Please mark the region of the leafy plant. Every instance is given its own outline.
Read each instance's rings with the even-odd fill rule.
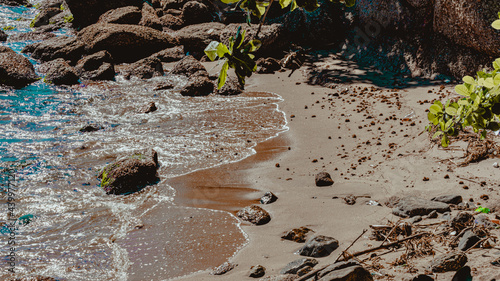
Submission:
[[[255,56],[252,53],[258,50],[261,45],[261,41],[254,39],[249,41],[248,43],[244,44],[244,42],[246,31],[242,31],[240,26],[235,37],[230,37],[229,42],[229,46],[217,41],[213,41],[206,47],[205,52],[209,59],[213,61],[218,57],[225,60],[224,62],[218,78],[217,88],[220,89],[224,86],[227,78],[227,72],[229,68],[234,68],[240,84],[245,85],[245,78],[251,76],[252,72],[256,71],[257,66],[254,60]]]
[[[428,119],[431,123],[426,127],[430,131],[436,127],[436,132],[433,136],[433,138],[441,137],[441,146],[446,147],[450,144],[449,136],[455,136],[466,127],[471,127],[475,133],[480,133],[480,139],[486,138],[487,130],[495,131],[500,130],[500,57],[493,62],[494,70],[490,72],[482,71],[477,72],[476,77],[467,76],[463,77],[464,84],[455,86],[455,90],[461,97],[457,102],[448,100],[444,105],[439,101],[435,101],[433,105],[429,108]],[[492,23],[493,28],[500,29],[500,20],[497,20]]]
[[[64,22],[69,23],[73,22],[74,18],[72,14],[68,14],[70,15],[67,15],[63,17],[64,21]]]
[[[2,29],[6,31],[13,30],[16,28],[13,26],[6,26],[2,28]]]

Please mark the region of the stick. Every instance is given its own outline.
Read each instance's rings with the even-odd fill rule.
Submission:
[[[367,231],[367,229],[364,229],[363,231],[351,244],[343,251],[342,252],[337,258],[334,263],[336,263],[341,257],[344,253],[345,252],[346,252],[361,238]]]
[[[270,9],[271,5],[272,5],[274,0],[271,0],[270,3],[267,8],[259,25],[257,32],[255,36],[255,38],[258,38],[258,36],[260,32],[262,26],[265,20],[267,14]]]

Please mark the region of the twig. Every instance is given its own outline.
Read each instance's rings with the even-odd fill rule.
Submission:
[[[467,231],[471,229],[472,229],[472,227],[468,227],[466,228],[465,228],[456,236],[451,240],[449,244],[451,244],[455,242]]]
[[[260,32],[262,26],[265,20],[267,14],[270,9],[271,5],[273,4],[274,0],[271,0],[267,8],[259,25],[257,32],[255,36],[255,38],[258,38],[258,36]]]
[[[382,245],[387,241],[394,230],[398,227],[401,220],[398,220],[390,231],[382,242],[381,245]]]
[[[367,229],[364,229],[363,231],[351,244],[344,250],[342,252],[337,258],[334,263],[336,263],[341,257],[344,253],[345,252],[346,252],[361,238],[367,231]]]
[[[477,184],[481,184],[478,182],[470,179],[459,177],[457,177],[460,179],[472,182]]]
[[[463,255],[464,254],[468,252],[473,249],[481,243],[487,240],[490,237],[486,237],[482,239],[476,243],[471,247],[465,251],[464,251]]]

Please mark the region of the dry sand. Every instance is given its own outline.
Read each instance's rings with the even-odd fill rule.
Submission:
[[[289,130],[278,137],[258,145],[257,154],[240,162],[198,172],[174,181],[173,186],[178,188],[183,183],[182,193],[195,197],[200,192],[194,188],[219,188],[221,196],[202,206],[235,212],[242,207],[256,202],[265,191],[272,191],[280,198],[274,203],[261,206],[273,216],[270,223],[258,226],[243,222],[242,227],[249,237],[249,244],[230,260],[239,266],[222,276],[209,275],[209,270],[178,279],[183,280],[256,280],[248,276],[250,267],[259,264],[266,267],[266,276],[277,275],[286,264],[302,256],[293,253],[303,245],[279,238],[284,231],[303,226],[313,229],[316,234],[331,236],[339,240],[341,246],[328,257],[318,258],[318,267],[333,262],[341,252],[370,225],[397,221],[401,218],[392,215],[389,207],[367,205],[366,201],[373,200],[383,203],[390,197],[411,195],[429,199],[438,195],[461,194],[465,201],[473,200],[478,205],[493,207],[500,197],[498,191],[497,170],[491,166],[496,159],[489,159],[463,167],[456,167],[463,160],[466,144],[458,141],[445,150],[430,141],[424,129],[427,124],[426,111],[432,99],[453,96],[453,86],[414,86],[399,90],[377,87],[378,81],[367,81],[367,70],[357,70],[355,63],[346,63],[331,56],[314,63],[314,67],[338,71],[354,80],[348,84],[332,84],[333,89],[307,84],[305,72],[311,64],[303,66],[288,77],[290,70],[273,74],[257,74],[248,79],[246,90],[275,92],[285,99],[279,106],[286,114]],[[381,273],[373,277],[380,280],[401,280],[406,277],[426,273],[432,256],[425,257],[413,262],[416,269],[409,273],[410,266],[392,266],[387,263],[402,254],[401,250],[393,254],[379,257],[383,268],[369,271]],[[468,254],[474,280],[489,280],[500,277],[500,270],[489,263],[500,255],[498,249],[478,249]],[[314,176],[321,171],[329,172],[336,183],[331,186],[315,187]],[[350,250],[357,251],[377,246],[382,242],[368,240],[369,231]],[[358,197],[355,205],[346,205],[341,198],[351,194]],[[436,280],[451,280],[452,273],[436,274]],[[422,224],[440,222],[440,218],[424,220]],[[478,197],[486,193],[490,199],[485,201]],[[191,205],[188,200],[177,203]],[[447,249],[435,249],[437,254]],[[480,186],[480,181],[486,181],[486,185]]]

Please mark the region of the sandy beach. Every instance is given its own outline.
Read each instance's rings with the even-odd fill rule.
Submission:
[[[397,89],[377,87],[380,81],[354,81],[348,84],[330,84],[330,88],[307,85],[307,69],[336,69],[355,77],[367,77],[354,65],[331,56],[303,66],[289,76],[290,70],[273,74],[257,74],[248,79],[246,91],[267,91],[277,93],[285,99],[278,107],[286,113],[289,130],[276,138],[260,144],[256,148],[257,154],[240,162],[198,172],[176,181],[185,183],[182,193],[189,194],[194,198],[201,193],[195,187],[216,188],[223,190],[204,207],[226,210],[235,214],[238,209],[251,203],[258,204],[258,198],[268,191],[275,193],[279,199],[274,203],[261,206],[270,213],[272,218],[268,224],[256,226],[242,221],[242,228],[249,237],[249,243],[230,260],[236,267],[224,275],[214,276],[207,270],[177,280],[256,280],[248,276],[250,267],[260,264],[266,268],[266,276],[278,275],[285,264],[302,257],[295,253],[303,244],[281,239],[282,232],[303,226],[313,229],[314,234],[335,237],[341,246],[330,255],[319,259],[318,268],[333,262],[352,241],[371,225],[395,222],[402,219],[390,213],[392,209],[384,205],[392,197],[414,196],[428,199],[442,195],[461,195],[464,201],[472,201],[476,204],[493,208],[499,197],[493,164],[494,159],[488,159],[462,167],[457,167],[464,159],[466,143],[458,141],[445,150],[431,142],[429,134],[424,130],[427,123],[426,110],[434,99],[455,96],[452,84],[438,83],[424,86],[414,85]],[[369,269],[376,280],[400,280],[420,274],[432,274],[428,267],[433,255],[418,258],[404,266],[389,265],[404,251],[399,250],[381,257],[378,262],[381,266],[377,270]],[[498,258],[500,252],[494,248],[469,251],[468,256],[474,280],[489,280],[500,277],[500,272],[488,262]],[[369,230],[350,249],[351,253],[380,245],[381,242],[368,239]],[[334,185],[323,187],[315,186],[314,176],[322,170],[331,174]],[[454,272],[435,274],[435,280],[451,280]],[[437,224],[444,221],[440,216],[436,219],[424,219],[420,224]],[[347,205],[342,198],[352,194],[356,200],[355,205]],[[380,202],[382,206],[367,205],[370,200]],[[436,248],[434,256],[448,251]],[[479,199],[482,194],[488,194],[489,200]],[[193,179],[207,178],[201,183]],[[366,259],[369,255],[363,255],[360,260]]]

